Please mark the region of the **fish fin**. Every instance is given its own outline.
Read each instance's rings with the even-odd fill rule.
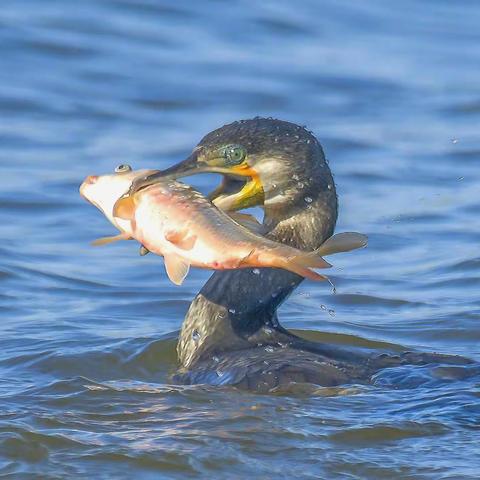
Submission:
[[[149,252],[150,254],[150,250],[148,250],[145,246],[141,245],[139,252],[140,256],[144,256],[148,254]]]
[[[186,250],[190,250],[194,247],[197,237],[198,236],[193,235],[189,235],[189,230],[174,230],[165,232],[165,239],[173,244],[179,248]]]
[[[135,211],[135,206],[134,197],[130,196],[125,196],[127,197],[122,197],[115,202],[113,209],[113,216],[127,220],[133,220]]]
[[[164,255],[164,259],[166,271],[169,278],[173,283],[177,285],[181,285],[188,274],[190,266],[191,265],[180,257],[180,256],[173,254]]]
[[[225,212],[230,218],[240,225],[257,234],[263,234],[263,226],[253,215],[232,211],[228,211],[230,212]]]
[[[255,250],[256,249],[252,249],[247,255],[240,260],[238,267],[247,266],[249,266],[249,262],[252,256],[256,253]]]
[[[122,240],[127,240],[131,238],[127,234],[123,233],[122,233],[115,236],[110,236],[104,237],[94,240],[94,241],[90,243],[95,246],[101,246]]]
[[[316,254],[321,256],[350,251],[356,249],[365,247],[368,242],[368,236],[354,232],[344,232],[342,233],[336,234],[327,239],[315,252]]]

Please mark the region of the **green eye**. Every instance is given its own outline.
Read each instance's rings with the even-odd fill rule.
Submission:
[[[121,164],[115,168],[115,173],[121,173],[130,172],[132,169],[130,165],[125,164]]]
[[[246,155],[246,151],[244,147],[237,145],[230,145],[224,149],[224,157],[226,165],[236,165],[241,163],[245,159]]]

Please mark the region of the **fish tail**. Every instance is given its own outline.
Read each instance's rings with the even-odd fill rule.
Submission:
[[[282,257],[278,258],[274,261],[274,266],[280,267],[290,271],[306,278],[317,281],[323,281],[329,279],[324,275],[319,274],[312,269],[315,268],[329,268],[332,266],[319,255],[315,252],[304,253],[286,258]]]
[[[368,239],[365,235],[354,232],[347,232],[338,234],[332,236],[317,249],[315,251],[306,253],[303,252],[293,256],[280,258],[279,260],[284,266],[282,268],[289,270],[302,276],[314,280],[326,280],[331,283],[327,276],[319,274],[311,269],[316,268],[329,268],[333,266],[323,259],[322,255],[328,255],[341,252],[345,252],[356,249],[365,247]]]

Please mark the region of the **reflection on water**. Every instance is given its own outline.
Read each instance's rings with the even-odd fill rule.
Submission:
[[[282,322],[310,339],[395,352],[406,348],[460,355],[479,361],[480,204],[479,135],[480,107],[479,38],[480,6],[475,2],[332,2],[182,2],[175,4],[145,0],[90,0],[64,5],[56,1],[5,2],[0,12],[0,163],[2,178],[0,186],[0,472],[18,478],[110,477],[130,478],[132,472],[146,478],[275,476],[279,478],[477,478],[480,416],[478,364],[409,366],[381,370],[369,384],[320,389],[307,384],[268,395],[254,395],[227,387],[171,386],[169,376],[176,368],[175,337],[190,301],[209,275],[195,269],[181,289],[170,284],[157,257],[139,257],[130,242],[101,249],[90,248],[89,241],[112,231],[105,221],[78,197],[78,184],[87,174],[110,171],[119,163],[159,169],[183,158],[205,133],[232,120],[260,115],[277,117],[308,125],[322,141],[338,184],[341,208],[338,229],[369,233],[369,249],[335,258],[336,296],[325,286],[306,281],[281,309]],[[195,179],[199,188],[211,187],[217,179],[206,176]]]

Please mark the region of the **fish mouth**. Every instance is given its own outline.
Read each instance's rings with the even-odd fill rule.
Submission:
[[[79,188],[79,192],[82,197],[88,201],[90,201],[87,195],[86,189],[87,190],[89,186],[97,182],[98,178],[98,176],[90,175],[85,178],[85,179],[82,183]]]
[[[226,211],[234,211],[252,207],[264,204],[264,192],[262,183],[259,175],[256,170],[245,163],[231,167],[227,167],[211,165],[199,160],[195,151],[188,158],[165,170],[161,171],[155,171],[147,176],[136,179],[133,183],[127,195],[132,195],[136,192],[157,182],[166,179],[176,179],[199,174],[212,173],[221,174],[223,177],[220,185],[211,192],[207,197],[219,208]]]

